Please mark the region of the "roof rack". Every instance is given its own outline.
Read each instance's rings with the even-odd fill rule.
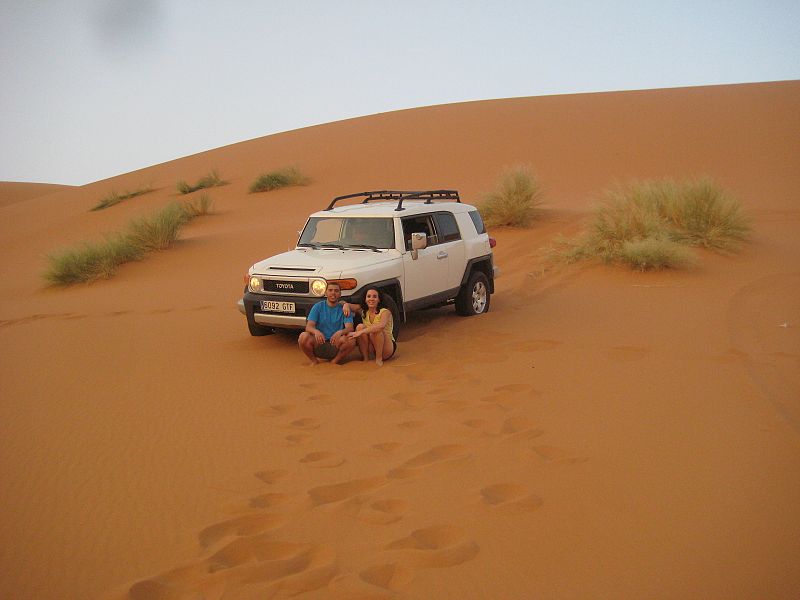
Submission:
[[[454,200],[460,203],[460,197],[458,191],[454,190],[403,191],[381,190],[383,191],[371,191],[339,196],[333,199],[329,205],[325,210],[332,210],[337,201],[353,198],[363,197],[362,204],[366,204],[370,201],[385,200],[396,200],[398,203],[394,211],[401,211],[405,209],[401,206],[405,200],[424,200],[426,204],[430,204],[435,200]]]

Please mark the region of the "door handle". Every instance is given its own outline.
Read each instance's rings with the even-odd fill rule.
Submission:
[[[437,255],[437,259],[441,259],[446,258],[448,257],[448,253],[445,251],[440,251]]]

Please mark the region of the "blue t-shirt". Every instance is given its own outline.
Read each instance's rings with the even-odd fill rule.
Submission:
[[[307,316],[308,321],[314,321],[318,330],[325,336],[326,340],[330,340],[331,336],[338,331],[344,329],[344,323],[353,323],[353,316],[345,317],[340,304],[330,307],[326,301],[321,301],[314,305]]]

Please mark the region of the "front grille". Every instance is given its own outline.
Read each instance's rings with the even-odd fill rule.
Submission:
[[[301,294],[307,294],[309,291],[309,281],[293,280],[281,280],[263,279],[263,287],[265,291],[276,293]]]

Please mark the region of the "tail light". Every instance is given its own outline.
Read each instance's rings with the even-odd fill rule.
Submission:
[[[491,237],[489,237],[489,240],[490,248],[492,248],[496,247],[497,243],[495,238]]]

